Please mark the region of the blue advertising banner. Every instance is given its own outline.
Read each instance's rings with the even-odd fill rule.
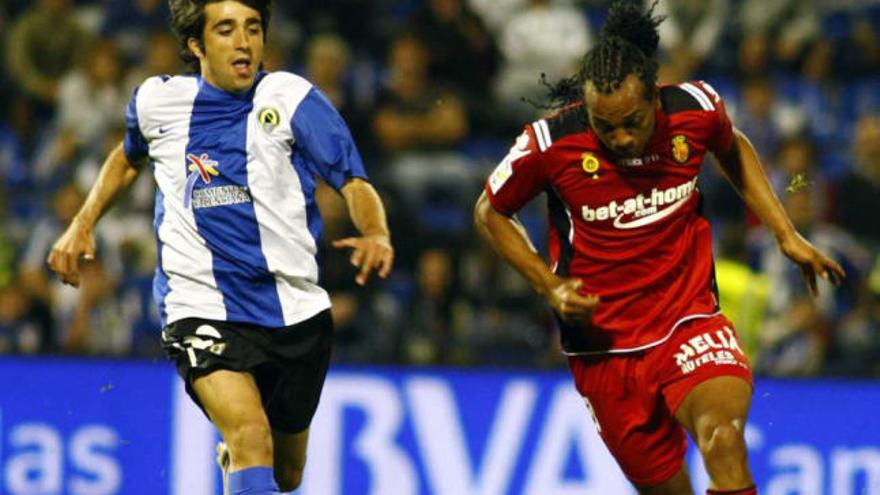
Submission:
[[[586,406],[565,373],[401,368],[337,368],[329,375],[310,437],[309,461],[300,493],[308,495],[361,494],[399,495],[432,494],[467,495],[518,494],[635,494],[601,443]],[[170,363],[81,360],[3,358],[0,363],[0,494],[21,495],[77,494],[132,494],[215,495],[222,491],[213,456],[217,433],[189,401]],[[751,465],[762,495],[880,495],[880,383],[867,381],[821,381],[759,380],[747,433]],[[705,489],[706,480],[695,448],[687,455],[698,494]]]

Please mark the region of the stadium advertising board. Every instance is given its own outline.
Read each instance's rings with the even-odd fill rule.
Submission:
[[[358,494],[444,494],[467,495],[518,494],[628,494],[633,493],[602,445],[585,404],[563,373],[336,368],[330,375],[312,432],[305,482],[298,493],[309,495]],[[0,362],[4,385],[0,391],[0,494],[143,494],[206,495],[219,493],[219,477],[212,460],[216,433],[185,395],[169,364],[92,361],[6,359]],[[760,380],[747,433],[752,467],[763,495],[880,495],[880,383],[862,382]],[[706,485],[694,448],[688,456],[698,488]]]

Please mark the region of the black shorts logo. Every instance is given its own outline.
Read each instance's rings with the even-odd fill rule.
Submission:
[[[217,329],[211,325],[203,324],[196,329],[193,335],[186,335],[181,340],[173,341],[173,337],[169,337],[165,330],[163,331],[162,340],[173,348],[186,353],[189,359],[191,366],[198,367],[198,362],[197,351],[204,352],[208,352],[215,355],[222,355],[225,350],[227,345],[225,340]]]

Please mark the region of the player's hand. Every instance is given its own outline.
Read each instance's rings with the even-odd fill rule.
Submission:
[[[350,260],[352,265],[360,269],[355,279],[358,285],[364,286],[374,270],[380,278],[387,278],[391,271],[394,259],[394,251],[388,235],[368,235],[360,237],[351,237],[333,241],[332,245],[336,248],[349,248],[353,249]]]
[[[554,311],[565,321],[571,323],[589,323],[599,303],[599,296],[594,294],[583,295],[580,291],[584,281],[577,278],[564,279],[560,278],[556,284],[550,289],[546,296]]]
[[[804,280],[814,297],[818,295],[818,291],[816,279],[816,274],[838,286],[847,275],[840,265],[821,252],[796,232],[779,243],[781,251],[794,262],[799,265]]]
[[[55,243],[47,259],[48,264],[50,269],[57,274],[63,283],[77,287],[80,283],[80,269],[79,262],[81,257],[86,260],[94,260],[95,252],[95,241],[92,229],[74,220],[60,238]]]

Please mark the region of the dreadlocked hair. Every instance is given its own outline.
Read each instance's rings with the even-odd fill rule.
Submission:
[[[572,76],[564,78],[553,84],[547,82],[546,77],[542,74],[541,83],[549,89],[548,102],[544,108],[560,108],[581,102],[583,98],[583,86],[589,80],[600,93],[607,94],[617,90],[629,74],[636,74],[645,86],[645,98],[649,100],[654,97],[658,66],[654,58],[659,42],[659,34],[657,28],[665,17],[653,16],[656,0],[646,12],[630,0],[615,0],[612,4],[596,45],[583,57],[579,70]]]

